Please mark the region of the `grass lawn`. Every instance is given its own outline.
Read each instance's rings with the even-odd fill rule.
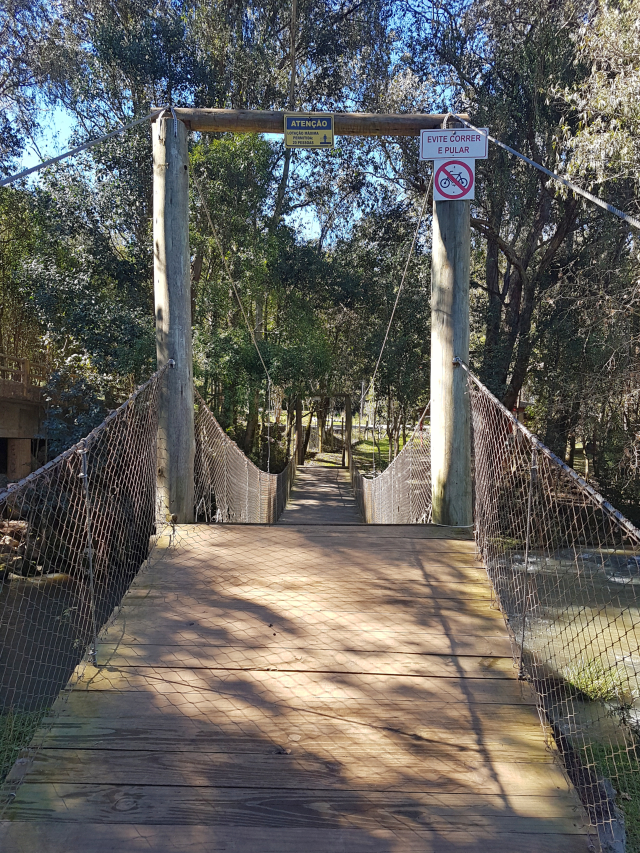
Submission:
[[[356,464],[361,473],[370,473],[373,469],[373,441],[369,438],[356,443],[353,448],[353,457]],[[389,466],[389,442],[387,436],[382,436],[380,442],[376,441],[375,468],[377,472],[384,470]],[[404,446],[400,437],[400,450]]]

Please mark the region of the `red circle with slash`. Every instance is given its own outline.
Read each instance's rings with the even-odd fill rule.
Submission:
[[[462,198],[472,190],[474,182],[474,178],[473,171],[468,164],[458,160],[451,160],[440,166],[435,176],[435,183],[440,194],[450,200],[454,200]],[[454,176],[449,170],[456,166],[460,167]],[[464,169],[468,176],[463,176],[463,181],[460,180],[461,174],[460,169]],[[448,192],[449,187],[457,189],[454,193]],[[464,185],[464,179],[468,181]],[[443,189],[442,183],[446,184]]]

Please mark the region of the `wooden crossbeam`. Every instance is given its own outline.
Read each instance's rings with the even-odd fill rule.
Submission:
[[[273,133],[284,134],[284,112],[241,110],[187,108],[175,108],[176,115],[191,131],[206,132],[238,132]],[[335,135],[360,136],[419,136],[421,129],[431,129],[440,128],[447,114],[383,114],[361,113],[335,113]],[[463,113],[462,118],[468,119],[467,115]]]

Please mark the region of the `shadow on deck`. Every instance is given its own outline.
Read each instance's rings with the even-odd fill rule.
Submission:
[[[583,810],[542,738],[534,697],[527,684],[517,681],[503,618],[493,607],[487,575],[476,560],[474,545],[441,528],[284,524],[274,527],[230,525],[184,527],[159,561],[137,577],[115,622],[102,634],[97,668],[88,668],[66,702],[58,701],[57,713],[36,760],[15,765],[11,778],[26,777],[0,828],[1,848],[22,853],[126,850],[295,853],[411,853],[415,851],[587,851]],[[307,500],[302,479],[298,506]]]

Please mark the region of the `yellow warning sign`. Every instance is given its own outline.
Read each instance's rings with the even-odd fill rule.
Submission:
[[[334,146],[334,114],[314,113],[284,113],[284,125],[285,147],[290,148],[329,148]]]

